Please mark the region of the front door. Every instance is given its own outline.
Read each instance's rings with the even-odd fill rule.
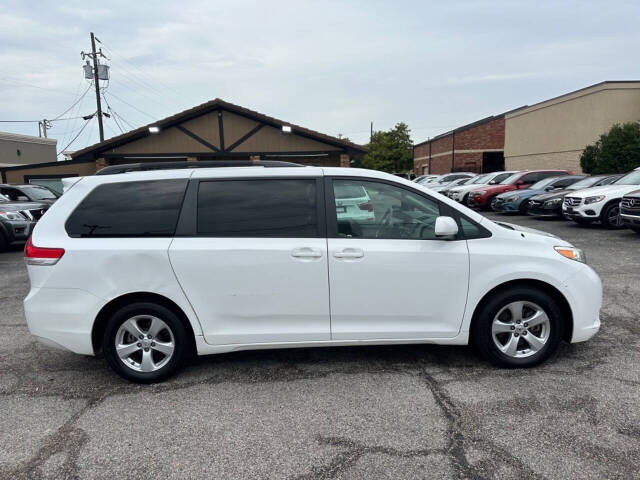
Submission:
[[[322,202],[322,182],[317,178],[271,179],[244,179],[197,181],[197,216],[194,222],[195,235],[174,238],[169,251],[171,262],[179,282],[198,316],[207,342],[213,344],[240,344],[273,343],[330,340],[329,302],[327,261]]]
[[[332,340],[448,338],[456,336],[460,328],[465,308],[468,286],[469,264],[466,240],[444,240],[435,238],[435,220],[441,213],[442,206],[430,196],[390,182],[335,177],[327,181],[328,206],[334,204],[335,208],[328,207],[328,246]],[[350,197],[367,198],[360,210],[345,210],[340,205]]]

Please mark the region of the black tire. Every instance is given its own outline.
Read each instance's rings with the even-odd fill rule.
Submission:
[[[475,319],[471,331],[471,340],[476,348],[483,357],[496,366],[508,368],[526,368],[535,366],[543,362],[556,350],[564,332],[564,322],[562,312],[552,297],[539,289],[520,286],[497,293],[482,306]],[[492,328],[494,319],[503,308],[511,303],[520,301],[533,303],[540,307],[549,318],[548,335],[546,342],[543,347],[529,356],[518,358],[503,353],[494,342]],[[517,344],[523,346],[515,348],[522,349],[528,344],[526,334],[520,336],[520,340],[516,340]],[[504,335],[514,335],[512,332]],[[526,316],[522,323],[526,321]]]
[[[482,209],[486,211],[493,211],[495,212],[497,210],[494,210],[491,204],[491,203],[496,196],[496,195],[493,196],[488,198],[486,203],[483,207]]]
[[[579,218],[573,218],[574,221],[579,225],[583,226],[587,226],[591,224],[593,222],[590,220]]]
[[[528,206],[530,202],[529,200],[524,200],[526,201],[522,201],[519,206],[519,213],[523,215],[525,215],[527,214]]]
[[[122,377],[135,383],[154,383],[164,381],[174,374],[184,363],[187,358],[191,344],[186,330],[183,324],[175,313],[163,306],[153,303],[141,302],[128,305],[115,312],[108,321],[103,339],[103,350],[106,358],[112,368]],[[121,326],[128,320],[137,316],[153,316],[165,323],[173,338],[174,349],[172,354],[167,362],[156,370],[148,372],[137,371],[132,367],[126,365],[124,360],[119,357],[116,351],[116,337]],[[166,329],[161,331],[159,335],[165,335],[165,340],[169,334]],[[151,354],[158,355],[151,349],[147,347],[147,351],[151,350]],[[143,351],[139,350],[141,356]]]
[[[469,193],[465,194],[467,195],[464,195],[460,203],[463,205],[467,206],[468,204]]]
[[[8,248],[8,243],[4,234],[1,230],[0,232],[0,252],[3,252],[7,250]]]
[[[628,227],[636,233],[640,234],[640,227]]]
[[[619,204],[617,200],[608,204],[603,207],[600,217],[600,220],[603,226],[609,229],[619,229],[624,227],[619,217]],[[613,220],[612,217],[616,217],[617,220]]]

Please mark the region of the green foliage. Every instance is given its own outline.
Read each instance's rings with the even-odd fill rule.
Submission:
[[[413,143],[410,136],[410,130],[407,124],[401,122],[395,125],[395,127],[388,131],[378,131],[373,133],[371,140],[368,146],[369,150],[363,159],[363,166],[367,168],[389,172],[406,172],[412,170],[413,164]]]
[[[581,166],[584,172],[592,174],[613,173],[625,173],[640,165],[640,121],[622,124],[616,124],[606,133],[600,136],[599,140],[593,144],[586,147],[580,159]]]

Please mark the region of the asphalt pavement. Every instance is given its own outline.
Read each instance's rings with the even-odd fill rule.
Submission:
[[[562,345],[558,353],[542,366],[527,370],[502,370],[489,366],[468,347],[416,346],[325,348],[244,352],[200,358],[167,383],[148,386],[133,385],[114,375],[102,358],[84,357],[40,345],[28,334],[21,303],[28,290],[28,280],[19,247],[0,256],[0,479],[55,478],[178,478],[407,479],[411,478],[528,479],[640,479],[640,236],[628,230],[608,231],[596,226],[585,228],[568,222],[539,220],[518,216],[501,219],[552,232],[586,250],[588,261],[603,279],[605,293],[600,334],[586,344]]]

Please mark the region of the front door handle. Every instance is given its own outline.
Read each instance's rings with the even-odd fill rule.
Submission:
[[[303,247],[301,248],[296,248],[291,251],[291,256],[295,258],[308,259],[316,259],[322,257],[322,251],[318,250],[307,247]]]
[[[356,259],[364,257],[364,253],[362,249],[356,248],[346,248],[341,251],[334,252],[333,257],[339,259]]]

